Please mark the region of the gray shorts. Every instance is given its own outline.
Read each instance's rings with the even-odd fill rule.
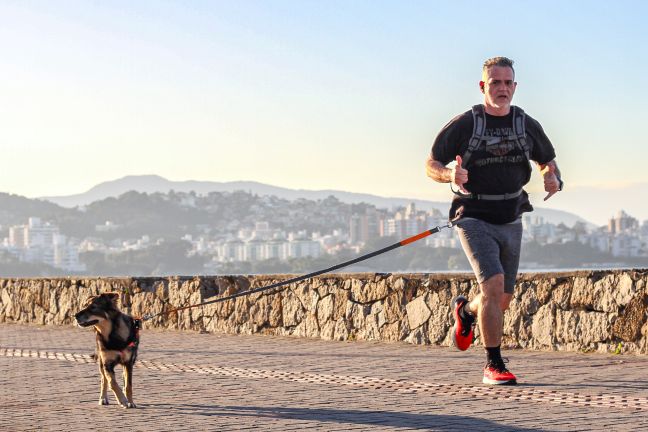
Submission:
[[[523,227],[520,220],[507,224],[498,225],[472,218],[464,218],[457,223],[457,230],[461,243],[479,283],[482,283],[494,275],[503,274],[505,283],[504,289],[506,293],[513,294],[519,263]]]

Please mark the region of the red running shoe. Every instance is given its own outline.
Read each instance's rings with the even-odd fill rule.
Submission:
[[[455,346],[460,350],[464,351],[468,349],[473,342],[474,334],[473,329],[475,322],[474,316],[460,312],[463,306],[469,302],[465,297],[460,295],[453,299],[452,304],[454,307],[453,313],[455,322],[452,332],[452,339]]]
[[[506,368],[504,359],[499,361],[489,361],[484,368],[483,383],[493,385],[513,385],[517,384],[516,376],[513,374]]]

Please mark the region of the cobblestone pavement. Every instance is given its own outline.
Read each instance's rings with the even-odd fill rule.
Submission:
[[[507,351],[510,369],[519,376],[520,386],[492,388],[481,384],[482,350],[476,347],[464,353],[448,348],[377,342],[339,342],[283,337],[206,334],[143,329],[139,360],[134,373],[134,394],[138,409],[121,409],[109,393],[110,406],[98,406],[99,378],[97,366],[90,356],[94,350],[93,331],[68,327],[47,327],[1,324],[0,329],[0,431],[46,430],[63,431],[109,430],[155,431],[298,430],[346,431],[351,430],[391,431],[418,430],[448,431],[625,430],[648,430],[648,357],[590,354]]]

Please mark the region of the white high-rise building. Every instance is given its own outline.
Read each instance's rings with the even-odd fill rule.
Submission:
[[[311,257],[318,258],[321,254],[321,246],[319,242],[311,240],[301,239],[293,239],[288,242],[284,243],[284,256],[287,258],[296,258]]]
[[[9,229],[9,246],[15,248],[25,248],[27,245],[25,230],[27,226],[21,225],[19,226],[11,226]]]
[[[59,227],[47,222],[42,222],[40,218],[30,217],[26,225],[13,226],[9,228],[9,246],[16,250],[18,258],[22,261],[36,263],[43,263],[53,267],[71,271],[84,271],[85,267],[79,260],[78,244],[70,244],[66,236],[59,234]]]
[[[44,223],[39,218],[33,217],[28,218],[28,224],[25,229],[25,240],[27,247],[48,247],[54,244],[54,237],[59,234],[59,228],[53,225],[48,222]]]

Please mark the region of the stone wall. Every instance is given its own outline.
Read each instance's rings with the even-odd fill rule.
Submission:
[[[452,298],[461,292],[472,297],[479,291],[474,278],[466,274],[439,275],[417,274],[349,274],[322,276],[288,286],[280,292],[264,292],[223,302],[164,315],[147,321],[144,327],[250,334],[255,333],[341,340],[369,340],[404,341],[415,344],[451,345],[450,332],[453,323],[450,305]],[[648,269],[638,270],[597,271],[561,273],[525,274],[519,277],[513,301],[505,315],[504,346],[544,350],[591,351],[648,354]],[[120,291],[123,310],[135,316],[158,313],[177,307],[198,303],[287,279],[286,275],[256,276],[107,278],[0,279],[0,322],[72,325],[74,314],[88,296],[107,291]]]

